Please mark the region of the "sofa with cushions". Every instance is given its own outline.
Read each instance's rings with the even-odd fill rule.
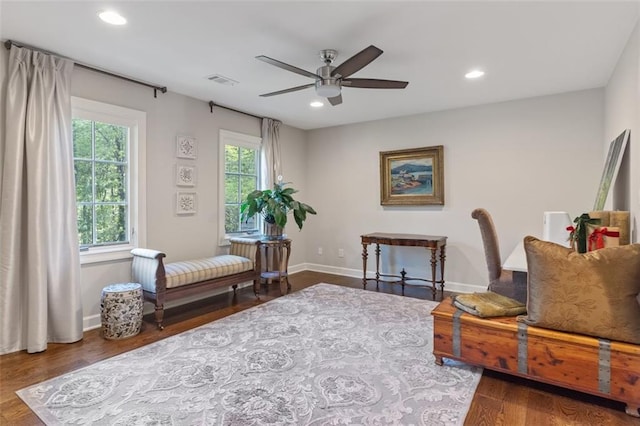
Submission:
[[[434,310],[434,353],[437,363],[441,363],[443,357],[456,359],[487,368],[624,402],[628,414],[640,418],[640,244],[606,248],[582,254],[563,246],[527,236],[524,241],[528,267],[527,300],[527,314],[515,317],[481,318],[462,312],[446,301]]]

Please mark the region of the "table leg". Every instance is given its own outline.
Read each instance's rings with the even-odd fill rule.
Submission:
[[[379,288],[379,283],[380,275],[379,271],[380,259],[380,255],[381,251],[380,248],[380,244],[376,243],[376,248],[375,252],[376,256],[376,290],[380,289]]]
[[[445,261],[446,257],[445,253],[446,249],[446,245],[442,245],[440,249],[440,270],[441,274],[440,281],[441,297],[441,301],[444,297],[444,288],[445,280],[444,276],[445,266]]]
[[[272,264],[273,258],[272,260],[272,255],[270,255],[270,246],[266,245],[264,246],[265,256],[265,272],[270,272],[271,270]],[[272,281],[271,278],[266,278],[265,281],[266,291],[268,295],[268,288]]]
[[[367,271],[367,264],[368,252],[367,250],[368,244],[364,243],[362,243],[363,249],[362,253],[363,265],[363,276],[362,281],[363,285],[363,289],[366,289],[367,279],[367,275],[366,277]]]
[[[285,245],[286,253],[286,257],[284,261],[284,269],[286,277],[287,288],[287,292],[291,290],[291,285],[289,280],[288,267],[291,251],[291,244],[292,243],[288,242]]]
[[[431,256],[430,262],[431,266],[431,272],[432,294],[432,300],[435,300],[436,296],[437,289],[436,284],[436,269],[437,261],[436,254],[437,248],[430,248]]]
[[[284,272],[285,267],[283,263],[284,258],[283,253],[283,243],[279,242],[277,245],[276,250],[274,250],[274,256],[276,257],[274,260],[274,265],[277,265],[278,275],[278,283],[280,290],[281,295],[285,295],[287,292],[287,280],[286,275],[283,275],[283,270]]]

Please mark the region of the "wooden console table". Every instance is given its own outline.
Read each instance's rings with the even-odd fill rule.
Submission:
[[[411,234],[377,233],[366,234],[361,236],[363,250],[362,254],[363,262],[363,286],[366,290],[366,285],[368,280],[375,280],[378,287],[381,277],[387,277],[400,278],[399,282],[402,286],[403,295],[406,281],[412,281],[416,280],[431,283],[432,295],[432,299],[435,300],[437,291],[437,284],[440,284],[441,298],[444,290],[444,280],[446,236],[434,236]],[[419,247],[425,247],[430,251],[431,279],[408,277],[403,267],[400,275],[381,274],[379,269],[380,267],[380,245]],[[375,278],[367,278],[367,265],[368,253],[367,249],[369,244],[376,244],[375,255],[376,253],[376,274]],[[437,279],[436,270],[438,256],[440,261],[440,280]]]

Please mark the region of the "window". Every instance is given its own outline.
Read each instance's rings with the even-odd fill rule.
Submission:
[[[246,222],[241,221],[240,205],[247,195],[258,188],[260,173],[260,145],[261,139],[256,137],[224,130],[220,130],[220,154],[221,186],[220,190],[221,206],[220,218],[221,226],[221,244],[227,243],[229,237],[257,233],[260,225],[259,220],[255,217]]]
[[[131,248],[145,244],[144,237],[144,178],[146,114],[143,112],[73,97],[72,102],[72,126],[78,233],[82,264],[130,257]]]

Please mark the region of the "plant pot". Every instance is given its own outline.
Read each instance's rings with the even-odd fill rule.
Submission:
[[[283,228],[277,225],[278,224],[273,224],[266,222],[265,221],[264,231],[264,235],[270,238],[281,238],[283,235]]]

